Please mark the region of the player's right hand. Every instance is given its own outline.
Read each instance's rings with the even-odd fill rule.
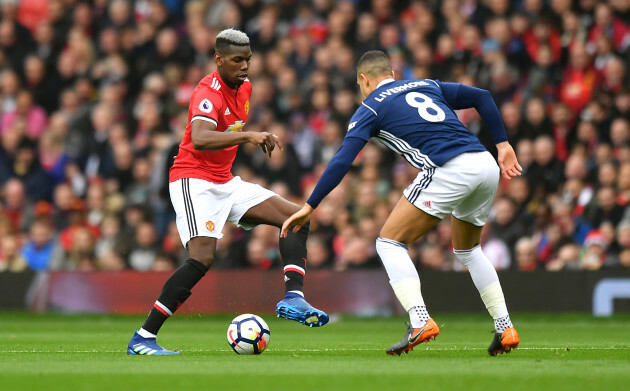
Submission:
[[[502,176],[507,179],[521,175],[523,170],[519,163],[518,163],[516,155],[511,145],[507,142],[504,142],[497,144],[498,156],[498,162],[501,172]]]
[[[301,227],[309,221],[314,209],[308,204],[305,204],[302,208],[287,219],[283,224],[281,230],[280,237],[285,238],[287,237],[288,231],[290,229],[293,227],[293,232],[297,233]]]
[[[278,136],[272,134],[267,132],[248,132],[248,136],[249,142],[253,144],[261,147],[264,153],[266,153],[270,158],[272,152],[275,148],[276,144],[283,151],[283,146]]]

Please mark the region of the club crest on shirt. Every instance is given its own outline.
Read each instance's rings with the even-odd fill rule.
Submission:
[[[241,131],[245,124],[244,122],[239,120],[240,121],[237,121],[233,124],[228,127],[226,131],[229,132],[241,132]]]
[[[199,110],[206,113],[210,113],[212,110],[213,106],[209,99],[204,99],[200,102],[199,106]]]
[[[210,232],[214,231],[215,227],[215,224],[211,221],[210,220],[206,222],[206,227]]]
[[[247,115],[249,112],[249,101],[247,101],[244,106],[244,110]]]

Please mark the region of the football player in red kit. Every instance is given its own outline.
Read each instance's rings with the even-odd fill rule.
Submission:
[[[266,132],[248,132],[243,130],[247,120],[252,87],[247,75],[252,52],[247,34],[234,29],[225,29],[217,35],[214,59],[218,70],[203,78],[192,93],[186,131],[170,173],[170,195],[176,214],[176,223],[182,242],[188,251],[189,259],[169,277],[141,329],[136,332],[129,343],[127,352],[131,355],[167,355],[180,353],[162,348],[156,342],[157,333],[163,324],[191,294],[191,289],[205,274],[212,264],[215,256],[217,240],[222,237],[222,230],[227,220],[248,230],[258,224],[267,224],[280,227],[287,218],[299,210],[298,206],[284,199],[273,192],[258,185],[246,182],[232,175],[231,169],[239,145],[249,143],[259,146],[270,156],[275,147],[283,148],[278,137]],[[309,227],[305,226],[300,231],[279,240],[280,253],[284,264],[285,298],[276,305],[277,315],[313,327],[322,326],[328,322],[328,315],[310,305],[304,298],[303,289],[306,261],[306,243]]]

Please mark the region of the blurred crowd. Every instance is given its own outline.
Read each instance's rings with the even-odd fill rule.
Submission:
[[[253,87],[247,131],[267,130],[279,136],[285,145],[284,151],[275,150],[270,160],[252,145],[241,145],[233,172],[247,181],[258,183],[301,205],[343,140],[348,121],[361,100],[356,86],[355,63],[363,52],[374,49],[387,51],[398,78],[430,78],[458,82],[490,90],[503,116],[509,138],[525,171],[523,176],[501,184],[482,238],[482,247],[497,269],[522,270],[571,270],[630,267],[630,93],[627,70],[630,65],[630,0],[445,0],[403,1],[381,0],[20,0],[0,0],[0,270],[172,270],[187,257],[177,232],[168,193],[168,171],[185,129],[190,94],[200,79],[214,70],[213,47],[216,34],[225,27],[236,27],[250,35],[253,54],[249,71]],[[380,267],[374,242],[387,216],[417,172],[411,166],[376,143],[367,144],[349,174],[314,213],[308,245],[308,267],[339,270]],[[278,268],[278,229],[264,225],[247,232],[228,224],[218,245],[215,268]],[[419,269],[462,270],[452,255],[450,224],[448,217],[409,250]],[[463,122],[494,153],[491,136],[474,109],[457,112]]]

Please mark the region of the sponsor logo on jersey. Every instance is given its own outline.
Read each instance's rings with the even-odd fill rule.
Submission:
[[[349,131],[355,127],[357,123],[357,121],[353,121],[355,122],[350,123],[348,127],[348,131]]]
[[[209,99],[204,99],[200,102],[199,106],[199,110],[205,113],[210,113],[212,110],[213,106]]]
[[[224,111],[224,115],[230,115],[230,111],[229,108],[226,108],[225,113]]]
[[[206,222],[206,227],[210,232],[214,231],[215,227],[215,224],[211,221],[210,220]]]
[[[244,122],[239,120],[240,121],[237,121],[233,124],[228,127],[226,131],[229,132],[240,132],[244,126],[245,124]]]
[[[214,77],[210,87],[218,91],[220,90],[221,86],[220,82]]]
[[[247,115],[249,112],[249,101],[247,101],[244,106],[244,110]]]

